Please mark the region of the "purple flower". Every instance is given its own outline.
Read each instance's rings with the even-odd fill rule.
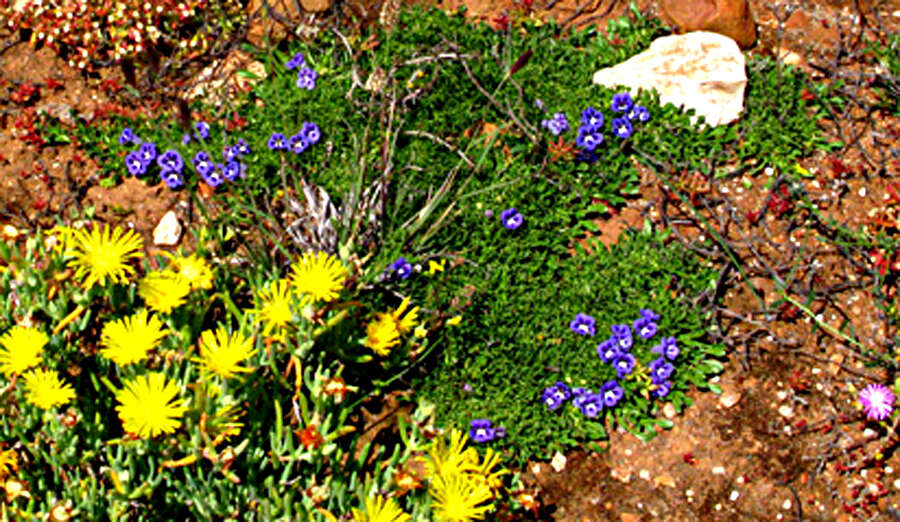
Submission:
[[[656,323],[645,317],[641,317],[633,322],[633,327],[634,329],[642,339],[650,339],[657,333],[658,327]]]
[[[491,427],[491,421],[487,419],[475,419],[470,422],[471,430],[468,432],[471,439],[478,443],[488,442],[494,439],[497,431]]]
[[[160,173],[161,180],[171,189],[175,189],[185,184],[179,172],[173,170],[169,170],[163,169]]]
[[[228,161],[222,170],[223,175],[227,180],[231,182],[235,181],[242,173],[243,169],[241,164],[236,161]]]
[[[544,102],[540,99],[535,99],[534,103],[535,107],[541,110],[546,110],[546,106]]]
[[[576,398],[580,397],[585,394],[590,392],[591,391],[587,389],[582,387],[576,387],[571,389],[572,396]]]
[[[303,54],[298,52],[291,58],[286,62],[285,67],[289,70],[299,67],[303,67],[305,64],[305,60]]]
[[[131,128],[126,127],[122,131],[118,139],[119,143],[122,145],[126,145],[133,142],[134,144],[140,143],[140,139],[136,137]]]
[[[666,362],[665,358],[661,357],[651,362],[648,366],[651,374],[651,381],[655,384],[661,383],[670,378],[674,371],[674,367],[671,363]]]
[[[139,151],[141,159],[145,164],[145,166],[157,158],[157,150],[155,144],[152,142],[147,142],[140,145]]]
[[[574,319],[569,323],[570,330],[581,335],[592,336],[596,333],[595,326],[595,320],[592,316],[582,313],[578,313]]]
[[[680,350],[674,337],[668,337],[661,340],[661,344],[655,346],[650,350],[654,353],[658,353],[666,359],[673,361],[678,357]]]
[[[655,322],[659,320],[660,316],[651,310],[647,309],[640,309],[639,314],[643,317],[648,319],[651,321]]]
[[[886,419],[891,415],[895,398],[894,394],[885,386],[881,384],[870,384],[859,392],[857,397],[862,406],[864,411],[869,419],[879,421]]]
[[[229,162],[235,159],[239,154],[235,147],[236,146],[228,146],[223,149],[222,157],[224,162]]]
[[[626,113],[626,117],[632,122],[638,121],[642,123],[648,121],[650,116],[648,110],[644,107],[635,105]]]
[[[619,347],[615,337],[612,337],[602,342],[597,346],[596,350],[598,354],[605,363],[611,363],[621,355],[622,351]]]
[[[204,181],[204,182],[212,188],[215,188],[224,182],[224,178],[222,176],[214,167],[211,162],[209,164],[209,168],[204,170],[197,169]]]
[[[584,395],[585,399],[578,406],[583,415],[589,418],[595,418],[602,410],[604,406],[603,396],[600,394],[591,393]]]
[[[412,272],[412,265],[404,257],[400,257],[390,265],[390,269],[401,279],[408,279]]]
[[[131,152],[126,156],[125,161],[127,169],[132,176],[140,176],[146,173],[148,164],[143,161],[139,149]]]
[[[309,146],[309,143],[303,135],[298,133],[292,136],[288,139],[288,143],[290,150],[296,154],[300,154],[306,150]]]
[[[157,163],[163,171],[167,170],[179,173],[182,171],[184,164],[183,160],[178,152],[173,149],[169,149],[161,155],[157,157]]]
[[[541,397],[542,401],[548,408],[548,410],[552,411],[560,407],[572,394],[564,383],[558,382],[558,383],[543,390]],[[558,387],[562,384],[562,388]]]
[[[629,353],[623,353],[617,358],[615,360],[613,364],[617,372],[619,380],[631,374],[635,365],[636,361],[635,357]]]
[[[514,230],[518,228],[523,224],[524,218],[514,207],[502,211],[500,217],[504,227],[510,230]]]
[[[628,92],[621,92],[613,95],[611,102],[611,109],[615,112],[626,112],[630,110],[633,105],[633,100]]]
[[[318,75],[312,68],[304,67],[299,70],[295,84],[298,88],[311,90],[315,88],[316,79]]]
[[[580,127],[576,139],[576,145],[592,153],[604,140],[602,133],[596,132],[589,129]]]
[[[633,339],[631,330],[627,324],[614,324],[611,328],[612,333],[620,350],[624,352],[630,350],[633,344]]]
[[[321,137],[321,132],[317,124],[312,122],[304,122],[300,131],[299,134],[303,136],[310,146],[311,145],[317,143]]]
[[[624,389],[614,380],[604,384],[599,393],[602,398],[603,405],[608,408],[614,407],[624,396]]]
[[[586,150],[580,150],[575,157],[575,161],[583,163],[592,163],[596,162],[599,158],[595,152]]]
[[[600,130],[604,123],[604,117],[602,113],[590,106],[583,111],[580,121],[581,123],[581,128],[591,132],[595,132]]]
[[[276,132],[271,135],[268,141],[267,145],[270,150],[282,150],[287,149],[286,137],[281,133]]]
[[[245,139],[241,138],[237,142],[233,148],[236,155],[248,155],[252,152],[248,144]]]
[[[668,395],[671,390],[672,386],[672,381],[666,381],[659,383],[655,383],[655,389],[651,393],[654,397],[658,398],[662,398]]]
[[[625,139],[631,136],[633,132],[633,126],[630,120],[625,117],[613,119],[611,124],[614,134],[620,138]]]
[[[561,112],[556,112],[550,119],[542,120],[541,125],[549,130],[553,135],[558,136],[563,133],[568,131],[570,128],[567,120],[565,114]]]
[[[211,160],[209,154],[201,150],[194,157],[192,161],[196,171],[202,176],[206,176],[211,172],[215,170],[215,166]]]
[[[182,138],[182,144],[185,145],[189,144],[191,140],[190,134],[186,133],[185,133]]]
[[[208,138],[210,133],[210,128],[209,124],[203,121],[199,121],[195,123],[195,128],[200,139],[204,140]]]

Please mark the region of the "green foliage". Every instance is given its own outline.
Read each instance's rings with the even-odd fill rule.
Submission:
[[[691,300],[712,285],[715,275],[678,247],[649,232],[625,234],[609,251],[598,244],[594,256],[581,252],[572,257],[552,248],[555,229],[546,229],[546,222],[526,211],[526,225],[514,232],[503,229],[495,220],[469,229],[477,246],[466,253],[468,263],[453,275],[466,283],[444,299],[467,302],[460,326],[442,331],[434,341],[444,346],[443,354],[421,383],[424,394],[437,404],[439,417],[463,428],[474,418],[486,418],[507,429],[508,436],[498,443],[520,461],[548,457],[579,442],[605,438],[603,416],[591,421],[570,405],[550,412],[540,400],[541,391],[558,381],[598,391],[604,383],[616,378],[615,370],[598,357],[595,345],[609,337],[611,324],[632,323],[644,307],[660,313],[659,333],[647,342],[636,337],[633,353],[643,367],[659,356],[648,351],[664,337],[675,336],[682,351],[675,368],[673,391],[666,397],[679,409],[690,402],[685,393],[692,385],[708,389],[707,378],[721,370],[721,365],[709,357],[723,355],[721,348],[703,343],[705,318]],[[638,378],[619,381],[626,390],[626,399],[612,410],[613,424],[623,426],[642,438],[655,435],[657,403],[642,396],[648,383]],[[570,332],[569,323],[577,313],[586,313],[597,319],[597,335],[589,339]]]
[[[883,105],[895,115],[900,115],[900,31],[887,35],[884,41],[871,44],[869,50],[873,52],[883,70],[875,75],[874,84],[879,93]]]

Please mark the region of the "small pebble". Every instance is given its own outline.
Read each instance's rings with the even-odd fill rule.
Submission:
[[[722,505],[720,504],[716,504],[714,507],[716,511],[721,511],[722,507]]]
[[[867,192],[865,187],[861,187],[858,192],[859,196],[864,197],[865,197]]]
[[[626,449],[624,453],[625,453],[626,456],[631,456],[632,454],[632,450],[630,449]]]
[[[898,490],[900,490],[900,479],[896,479],[893,483],[894,488]]]
[[[733,502],[737,500],[739,498],[740,494],[737,490],[733,490],[730,495],[729,499]]]
[[[717,466],[713,468],[712,469],[712,473],[715,475],[724,475],[725,473],[725,468],[722,466]]]
[[[777,410],[780,415],[784,417],[789,418],[793,416],[793,411],[791,407],[787,405],[782,405]]]
[[[643,469],[639,471],[638,475],[641,479],[645,480],[649,480],[650,478],[650,473],[647,469]]]
[[[776,395],[778,399],[778,400],[782,401],[786,399],[787,397],[787,393],[784,391],[778,391]]]
[[[782,505],[782,508],[785,510],[790,510],[792,506],[792,503],[790,499],[786,499]]]
[[[885,466],[884,469],[884,473],[886,474],[890,474],[894,471],[893,470],[891,466]]]

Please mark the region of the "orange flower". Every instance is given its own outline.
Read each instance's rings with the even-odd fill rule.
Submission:
[[[317,429],[315,425],[311,424],[298,433],[301,443],[306,449],[315,449],[319,447],[324,443],[324,439]]]

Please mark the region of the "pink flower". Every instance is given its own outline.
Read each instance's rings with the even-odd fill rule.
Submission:
[[[892,392],[885,386],[881,384],[870,384],[858,393],[858,399],[869,419],[878,421],[883,420],[890,416],[895,398]]]

